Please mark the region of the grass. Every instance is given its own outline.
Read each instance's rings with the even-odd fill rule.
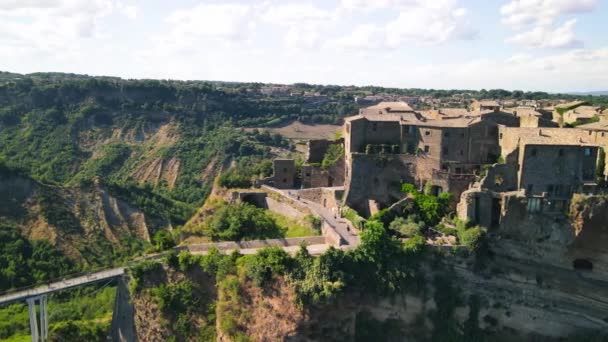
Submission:
[[[275,212],[268,211],[269,216],[271,216],[275,221],[285,232],[285,238],[303,237],[321,235],[311,227],[309,223],[302,220],[298,220],[291,218],[285,216]]]

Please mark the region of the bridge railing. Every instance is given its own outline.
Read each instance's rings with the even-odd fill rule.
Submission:
[[[3,292],[0,292],[0,297],[37,288],[41,286],[48,285],[59,282],[79,277],[81,277],[93,274],[100,272],[107,271],[108,267],[101,268],[100,268],[78,272],[76,273],[68,274],[55,278],[50,279],[46,281],[37,283],[30,285],[25,286],[16,288],[13,288]],[[121,267],[127,267],[125,266],[116,266],[116,268]]]

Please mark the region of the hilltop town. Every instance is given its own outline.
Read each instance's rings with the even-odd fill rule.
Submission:
[[[306,159],[299,171],[293,159],[278,159],[274,161],[274,176],[261,181],[280,189],[293,189],[300,196],[341,214],[353,209],[361,216],[368,217],[399,205],[408,196],[402,192],[401,184],[412,184],[418,191],[437,196],[443,193],[450,193],[452,210],[459,219],[478,224],[492,231],[528,233],[545,222],[567,222],[572,199],[578,196],[603,193],[606,179],[605,150],[608,146],[608,111],[600,107],[591,106],[583,101],[524,101],[472,100],[463,108],[449,108],[415,109],[405,101],[383,101],[361,109],[359,113],[345,118],[340,139],[308,140]],[[369,101],[385,98],[373,97]]]

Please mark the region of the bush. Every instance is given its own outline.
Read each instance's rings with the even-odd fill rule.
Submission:
[[[477,250],[480,246],[483,239],[485,235],[485,231],[481,229],[478,225],[477,227],[470,228],[462,230],[458,230],[458,238],[461,244],[465,246],[469,249],[473,251]]]
[[[284,236],[284,233],[274,219],[268,214],[266,210],[259,208],[247,203],[230,204],[222,203],[218,207],[214,213],[206,218],[197,230],[200,230],[204,235],[209,237],[214,241],[234,241],[258,239],[280,238]]]
[[[363,229],[366,220],[362,217],[353,209],[347,206],[343,206],[341,210],[342,216],[351,222],[352,225],[358,229]]]
[[[162,265],[158,261],[150,260],[143,260],[131,266],[128,271],[131,277],[129,284],[129,289],[132,294],[140,290],[141,282],[146,275],[157,272],[162,270]]]
[[[390,223],[389,228],[403,236],[412,237],[421,233],[425,226],[423,222],[416,222],[412,216],[407,217],[409,218],[397,217]]]
[[[268,247],[260,250],[255,254],[243,257],[238,261],[242,263],[245,274],[250,279],[258,286],[264,286],[275,275],[285,275],[292,267],[293,261],[287,253],[281,247]]]
[[[328,148],[320,165],[324,168],[328,168],[334,165],[340,158],[344,157],[344,146],[341,144],[331,144]]]
[[[195,295],[193,283],[189,279],[181,282],[167,285],[163,284],[150,290],[153,298],[154,298],[160,309],[175,313],[187,312],[195,308],[201,300]]]

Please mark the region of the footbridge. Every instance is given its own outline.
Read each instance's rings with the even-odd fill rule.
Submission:
[[[116,268],[85,274],[67,279],[63,279],[38,286],[14,290],[0,295],[0,305],[8,304],[13,302],[25,300],[28,305],[29,320],[32,339],[33,342],[44,341],[48,338],[48,321],[47,298],[49,294],[67,289],[109,280],[122,276],[125,272],[125,267]]]

